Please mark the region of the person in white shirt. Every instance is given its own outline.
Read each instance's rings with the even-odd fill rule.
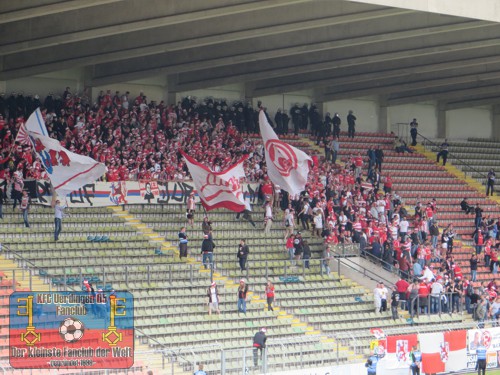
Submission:
[[[380,312],[380,310],[382,305],[381,292],[380,285],[378,282],[373,292],[374,294],[374,303],[375,311],[376,313]]]
[[[264,232],[269,234],[272,226],[273,217],[272,212],[272,206],[270,200],[270,198],[266,198],[265,209],[265,216],[264,220],[265,226]]]
[[[55,221],[54,240],[58,241],[60,233],[62,230],[62,220],[65,214],[64,210],[65,210],[67,206],[65,205],[61,205],[59,200],[54,198],[52,201],[52,207],[54,208],[55,218],[54,223]]]
[[[323,218],[320,211],[316,211],[316,212],[313,218],[314,227],[316,236],[321,237],[321,234],[323,230]]]
[[[406,236],[408,231],[409,224],[405,217],[403,216],[399,224],[400,235],[401,237],[401,241],[405,241]]]
[[[284,222],[285,228],[285,235],[284,239],[286,242],[286,240],[294,231],[294,216],[293,214],[294,210],[292,209],[286,209],[285,212]]]
[[[381,301],[380,311],[378,312],[383,312],[387,311],[387,301],[388,291],[383,282],[379,282],[379,293]]]
[[[431,314],[433,313],[437,313],[439,310],[439,306],[441,295],[444,289],[442,284],[441,281],[436,281],[432,284],[431,289],[431,295],[430,293],[431,299]]]

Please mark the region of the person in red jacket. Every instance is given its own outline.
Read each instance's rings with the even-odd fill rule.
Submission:
[[[267,299],[268,311],[274,311],[272,305],[273,301],[274,303],[275,292],[275,288],[271,281],[268,280],[267,284],[266,285],[265,291]]]
[[[420,309],[424,311],[424,313],[427,313],[428,300],[430,292],[429,287],[425,281],[421,281],[419,285],[418,293],[419,299],[419,303]]]

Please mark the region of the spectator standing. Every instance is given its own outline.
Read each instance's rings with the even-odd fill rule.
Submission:
[[[274,311],[272,305],[274,301],[275,295],[275,288],[271,281],[269,279],[268,281],[265,288],[266,297],[267,299],[268,311]]]
[[[317,237],[321,237],[321,235],[323,231],[323,218],[321,214],[321,211],[318,210],[314,212],[313,220],[314,228],[314,233]]]
[[[388,291],[383,282],[381,280],[379,283],[380,292],[381,304],[380,312],[384,312],[387,311],[387,305]]]
[[[397,289],[397,286],[393,286],[391,296],[391,311],[393,320],[397,320],[398,318],[398,313],[399,297],[399,293]]]
[[[212,222],[210,221],[209,220],[207,216],[205,216],[202,223],[202,230],[205,235],[211,234],[212,230]]]
[[[411,146],[416,146],[417,144],[417,140],[418,127],[418,123],[416,118],[414,118],[410,124],[410,133],[412,140]]]
[[[213,259],[214,243],[210,234],[205,234],[201,246],[202,262],[203,264],[205,269],[207,269],[209,265],[212,269],[213,265]]]
[[[379,145],[376,148],[375,152],[376,162],[376,166],[379,173],[382,173],[382,164],[384,159],[384,155],[383,151]]]
[[[410,355],[411,364],[410,367],[412,375],[420,375],[420,371],[422,359],[422,354],[417,345],[414,345]]]
[[[189,224],[192,228],[194,225],[195,203],[194,192],[191,192],[187,200],[187,209],[186,214],[188,221],[188,226]]]
[[[475,310],[475,318],[478,322],[478,328],[483,329],[484,327],[484,321],[486,317],[488,311],[487,304],[487,297],[484,295],[482,295]]]
[[[331,144],[332,160],[333,164],[336,164],[337,158],[340,151],[340,143],[338,137],[339,136],[334,136],[332,141]]]
[[[293,234],[294,230],[294,215],[293,217],[294,210],[292,209],[288,209],[288,207],[285,211],[284,219],[285,233],[284,239],[285,241]]]
[[[311,257],[311,250],[307,240],[304,240],[303,243],[303,255],[304,267],[308,269],[309,269],[309,261]]]
[[[28,190],[23,190],[20,206],[20,210],[22,211],[23,220],[25,225],[25,227],[29,228],[30,226],[28,218],[28,215],[31,203],[31,200],[28,194]]]
[[[377,283],[377,284],[373,292],[374,294],[374,304],[376,314],[381,312],[382,300],[381,288],[380,283]]]
[[[209,307],[208,312],[210,316],[214,310],[218,314],[220,314],[219,304],[220,302],[220,298],[216,282],[212,282],[210,287],[207,289],[208,303]]]
[[[469,261],[470,265],[471,275],[471,281],[474,282],[476,281],[477,274],[478,260],[477,255],[473,253]]]
[[[440,150],[437,154],[437,163],[439,163],[442,156],[443,160],[443,164],[441,165],[445,166],[447,161],[448,151],[449,145],[447,141],[447,139],[445,139],[443,143],[440,146]]]
[[[21,203],[23,187],[24,187],[24,183],[22,170],[22,166],[19,166],[18,170],[13,173],[13,178],[11,196],[13,200],[13,210],[15,210],[17,203]]]
[[[292,234],[287,238],[286,243],[286,250],[292,266],[295,265],[294,256],[295,258],[294,239],[296,237]]]
[[[481,229],[477,229],[476,233],[474,234],[473,239],[475,244],[476,252],[477,255],[480,255],[482,251],[482,249],[484,245],[484,237]],[[489,266],[489,262],[487,262],[488,264]]]
[[[264,232],[266,233],[270,233],[273,221],[273,217],[272,206],[270,199],[266,197],[266,202],[264,207],[265,211],[264,224],[265,227]]]
[[[399,224],[399,233],[401,237],[401,242],[403,242],[406,240],[406,236],[408,231],[409,226],[409,222],[407,220],[405,216],[403,216]]]
[[[484,338],[481,338],[479,345],[476,348],[476,357],[477,355],[476,367],[478,370],[478,375],[485,375],[486,371],[486,363],[487,349],[484,343]]]
[[[238,313],[242,313],[246,315],[246,301],[248,290],[249,288],[244,279],[241,279],[239,284],[238,291],[238,302],[237,307],[238,309]]]
[[[254,335],[253,342],[253,356],[254,366],[257,367],[258,365],[259,353],[262,362],[263,358],[263,350],[266,346],[267,337],[266,336],[267,329],[263,327]]]
[[[246,239],[241,239],[240,242],[238,249],[237,257],[239,261],[240,271],[242,272],[246,270],[246,265],[247,259],[249,252],[249,247],[246,243]]]
[[[486,196],[490,195],[493,196],[494,190],[495,176],[496,178],[495,173],[493,169],[490,169],[487,176],[487,181]]]
[[[333,126],[333,130],[334,136],[338,139],[340,136],[340,131],[341,119],[338,113],[335,113],[333,118],[332,120]]]
[[[431,314],[439,313],[440,309],[440,304],[441,296],[444,290],[441,280],[436,280],[432,283],[431,287],[431,291],[430,295],[431,301]]]
[[[357,119],[354,115],[352,110],[349,110],[347,118],[348,128],[348,137],[353,138],[354,138],[355,132],[355,122]]]
[[[179,242],[179,255],[180,259],[185,258],[187,257],[188,247],[188,240],[185,227],[182,227],[179,232],[178,234]]]
[[[60,201],[59,199],[55,199],[55,194],[54,197],[52,201],[52,206],[54,209],[55,220],[54,218],[55,225],[54,236],[54,240],[57,241],[59,240],[59,236],[62,230],[62,220],[65,215],[65,210],[67,206],[65,205],[61,205]]]
[[[482,216],[483,210],[480,208],[479,203],[476,203],[476,205],[474,209],[475,215],[475,227],[478,228],[481,226],[482,222]]]

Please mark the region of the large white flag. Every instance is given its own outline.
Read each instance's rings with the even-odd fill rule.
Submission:
[[[309,171],[309,166],[308,161],[312,161],[310,157],[302,151],[280,140],[277,136],[268,122],[265,113],[261,110],[259,114],[259,124],[265,150],[267,173],[272,182],[278,185],[284,190],[293,195],[300,194],[305,188]]]
[[[30,116],[26,122],[25,125],[27,131],[40,134],[44,136],[49,136],[46,126],[41,113],[40,108],[37,108]]]
[[[203,205],[207,211],[217,208],[226,208],[235,212],[241,212],[246,209],[243,191],[240,181],[245,175],[243,163],[249,156],[246,155],[238,162],[224,171],[218,172],[214,172],[206,166],[198,162],[188,155],[181,151],[193,180],[193,183]]]
[[[78,189],[87,184],[92,183],[104,174],[107,170],[105,165],[96,161],[90,157],[84,156],[71,152],[60,145],[59,141],[32,131],[27,131],[37,154],[49,176],[50,180],[55,191],[61,196],[65,196],[73,191]]]

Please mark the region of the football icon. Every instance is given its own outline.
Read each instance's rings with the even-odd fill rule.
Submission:
[[[76,342],[82,338],[84,334],[84,326],[82,322],[74,318],[69,317],[60,323],[59,332],[63,340],[69,343],[73,343]]]

